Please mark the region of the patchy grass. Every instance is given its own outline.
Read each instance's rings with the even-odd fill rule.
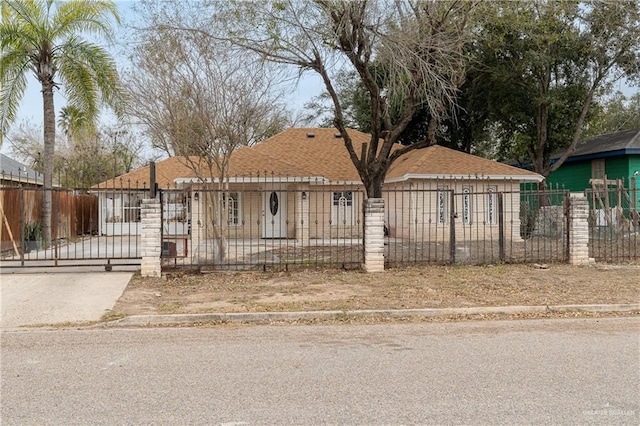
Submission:
[[[524,305],[601,304],[636,303],[640,302],[640,265],[575,267],[563,265],[551,265],[546,269],[530,265],[463,266],[428,266],[397,268],[375,274],[368,274],[360,271],[326,270],[308,270],[292,272],[225,272],[202,274],[173,273],[162,279],[135,276],[114,308],[114,315],[133,315],[137,314],[325,310],[392,309]]]
[[[123,312],[118,311],[114,310],[109,310],[104,314],[102,315],[101,320],[103,322],[114,321],[122,318],[126,316]]]

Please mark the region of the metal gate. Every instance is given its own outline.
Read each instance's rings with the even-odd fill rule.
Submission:
[[[130,187],[113,189],[85,190],[52,189],[52,206],[51,241],[45,241],[42,210],[44,198],[43,188],[0,188],[1,250],[0,268],[10,268],[67,266],[104,266],[107,271],[116,266],[139,266],[141,261],[139,229],[141,200],[148,196],[149,189]]]

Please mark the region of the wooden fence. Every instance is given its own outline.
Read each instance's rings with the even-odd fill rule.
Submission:
[[[0,188],[0,214],[1,218],[0,235],[0,248],[1,252],[8,251],[22,250],[22,231],[26,225],[42,224],[43,190],[26,188]],[[95,195],[77,194],[69,190],[54,189],[52,196],[53,207],[52,218],[52,233],[54,239],[73,239],[81,235],[98,233],[98,199]]]

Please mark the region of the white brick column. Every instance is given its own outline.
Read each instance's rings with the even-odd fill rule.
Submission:
[[[161,205],[158,199],[144,199],[141,205],[141,253],[142,257],[141,270],[142,277],[161,277],[161,228],[162,224]]]
[[[384,199],[378,198],[366,199],[363,204],[364,214],[364,268],[366,272],[379,272],[384,271]]]
[[[588,246],[589,240],[589,228],[588,223],[589,207],[587,198],[581,194],[572,194],[568,200],[569,204],[569,263],[573,265],[582,265],[590,263]]]

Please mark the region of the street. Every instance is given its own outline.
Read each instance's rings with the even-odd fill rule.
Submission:
[[[246,326],[230,325],[210,328],[42,330],[4,332],[1,337],[1,421],[2,425],[27,424],[396,424],[640,424],[640,319],[634,318],[357,325]]]

